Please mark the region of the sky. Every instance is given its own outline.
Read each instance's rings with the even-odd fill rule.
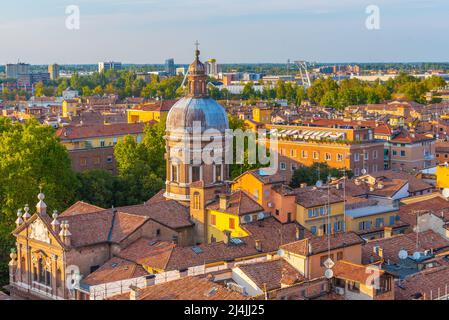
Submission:
[[[174,58],[176,63],[190,63],[193,57],[195,40],[199,40],[202,58],[216,58],[219,63],[259,63],[263,62],[284,63],[289,59],[323,62],[449,62],[449,0],[443,0],[14,0],[1,0],[0,5],[0,64],[20,61],[35,64],[88,64],[112,60],[124,63],[163,63],[166,58]],[[70,5],[77,5],[80,11],[80,27],[77,31],[66,28],[66,7]],[[365,11],[370,4],[379,7],[379,29],[371,30],[365,26],[370,14]]]

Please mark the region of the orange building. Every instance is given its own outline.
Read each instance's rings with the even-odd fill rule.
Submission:
[[[301,165],[309,166],[317,162],[328,164],[331,167],[350,170],[357,176],[366,173],[376,172],[382,170],[384,165],[383,153],[384,151],[384,146],[383,142],[375,140],[373,129],[367,128],[352,127],[348,128],[339,126],[329,127],[294,126],[274,125],[265,125],[270,135],[275,135],[278,139],[278,169],[280,174],[284,176],[287,182],[290,181],[294,171]],[[269,145],[269,141],[266,137],[261,137],[257,142]]]

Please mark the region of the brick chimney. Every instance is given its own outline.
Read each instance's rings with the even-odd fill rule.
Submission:
[[[133,285],[131,285],[130,288],[130,300],[139,300],[140,298],[139,288]]]
[[[392,229],[393,231],[392,227],[386,226],[384,228],[384,238],[391,238],[392,236]]]
[[[220,210],[225,211],[226,211],[228,207],[229,197],[228,195],[224,194],[220,194],[219,197],[219,206]]]
[[[260,240],[255,240],[255,247],[258,252],[262,252],[262,241]]]
[[[230,243],[231,235],[231,231],[227,230],[225,230],[223,231],[224,235],[224,242],[225,244],[229,244]]]

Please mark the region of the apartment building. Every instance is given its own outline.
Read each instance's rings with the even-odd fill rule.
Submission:
[[[316,162],[325,163],[334,168],[351,170],[355,176],[367,173],[376,172],[383,169],[384,163],[383,155],[384,149],[384,144],[374,138],[374,132],[371,128],[348,126],[342,126],[336,125],[332,127],[306,126],[278,125],[266,125],[268,133],[266,136],[259,137],[259,143],[266,144],[269,148],[269,142],[268,135],[272,135],[278,137],[278,169],[280,174],[284,176],[287,182],[290,181],[295,170],[301,165],[309,166]]]
[[[72,168],[76,171],[81,172],[86,170],[97,169],[107,170],[114,173],[116,172],[116,165],[114,155],[114,147],[120,139],[122,139],[127,135],[133,135],[139,143],[143,136],[144,127],[143,123],[130,124],[122,123],[107,125],[99,124],[72,126],[66,126],[61,128],[56,131],[56,135],[60,138],[61,142],[68,150],[72,164]]]
[[[385,156],[387,157],[390,169],[402,171],[410,171],[408,172],[423,170],[432,167],[436,165],[435,152],[435,138],[403,129],[400,130],[400,131],[394,134],[390,141],[385,143]]]

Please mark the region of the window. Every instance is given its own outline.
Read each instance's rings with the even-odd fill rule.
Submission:
[[[291,157],[296,157],[296,150],[295,149],[291,149],[290,151],[291,155]]]
[[[172,165],[171,168],[171,181],[176,182],[178,182],[179,178],[178,167],[177,165]]]
[[[200,194],[199,192],[195,192],[193,196],[193,209],[197,209],[196,210],[200,209]]]
[[[349,291],[357,293],[361,292],[360,291],[360,284],[357,282],[352,281],[348,281],[348,287],[347,287]]]
[[[355,176],[359,176],[360,174],[360,168],[355,168],[354,172]]]
[[[394,225],[396,220],[395,216],[390,216],[389,219],[389,223],[390,225]]]
[[[341,252],[337,252],[337,258],[336,256],[337,261],[344,259],[343,258],[343,251],[339,251]]]
[[[343,227],[343,221],[338,221],[334,223],[334,232],[337,232],[342,231]]]
[[[369,154],[366,150],[364,153],[364,160],[369,160]]]
[[[80,161],[80,165],[83,166],[87,166],[87,158],[81,158]]]
[[[296,171],[297,169],[297,165],[294,163],[292,163],[291,166],[291,171]]]
[[[219,164],[215,166],[215,181],[220,181],[224,180],[222,178],[222,172],[221,174],[222,169],[222,165],[220,164]]]
[[[200,174],[201,170],[199,169],[202,167],[198,166],[194,166],[190,169],[192,170],[191,182],[195,182],[200,180]]]
[[[321,256],[320,259],[320,266],[323,267],[324,267],[324,263],[328,258],[329,256],[327,255],[323,255],[325,256]],[[334,254],[330,254],[330,259],[333,260],[334,260]]]
[[[316,226],[312,226],[311,229],[311,233],[314,235],[316,235],[317,231],[317,227]]]
[[[308,156],[308,152],[306,150],[302,150],[302,158],[307,158]]]
[[[331,159],[331,154],[329,153],[325,153],[325,159],[326,161],[330,161]]]
[[[275,213],[278,217],[279,213],[279,209],[276,209],[275,212]]]
[[[397,151],[396,150],[392,150],[394,151],[392,152],[395,157],[397,155]]]
[[[100,157],[95,157],[93,163],[94,161],[95,166],[96,165],[100,164]]]
[[[312,209],[308,209],[308,216],[309,218],[313,218],[314,216],[314,210]]]
[[[101,139],[100,144],[101,147],[105,147],[105,142],[106,141],[102,140]]]
[[[319,160],[319,153],[315,151],[313,153],[313,159],[317,160],[318,158]]]
[[[379,228],[383,226],[384,224],[384,218],[376,218],[376,228]]]
[[[156,231],[156,236],[160,236],[161,235],[161,231],[162,230],[158,229]]]
[[[354,161],[358,162],[359,160],[359,153],[355,153],[354,156]]]
[[[235,219],[233,218],[229,218],[229,228],[231,229],[235,229]]]
[[[280,162],[280,169],[282,170],[286,170],[286,163],[284,162]]]
[[[403,157],[407,156],[406,155],[405,151],[403,150],[400,151],[400,156]]]
[[[113,139],[113,145],[116,145],[118,141],[118,139],[119,138],[115,137]]]
[[[371,221],[363,221],[359,223],[359,230],[369,230],[371,227]]]
[[[339,162],[343,161],[343,155],[339,153],[337,155],[337,161]]]
[[[215,226],[216,224],[216,216],[215,215],[211,215],[211,220],[210,224]]]
[[[378,155],[378,154],[377,150],[373,150],[373,159],[377,159]]]

